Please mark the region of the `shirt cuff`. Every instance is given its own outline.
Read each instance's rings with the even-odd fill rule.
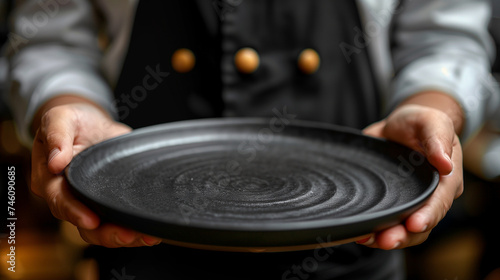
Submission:
[[[69,70],[53,75],[41,82],[34,91],[32,97],[27,105],[27,109],[21,122],[21,129],[19,129],[20,137],[21,141],[25,144],[32,145],[33,137],[30,132],[30,127],[34,116],[38,109],[48,100],[59,95],[65,94],[69,94],[85,98],[94,102],[110,113],[116,120],[117,116],[113,101],[113,95],[109,86],[102,77],[94,73],[78,69]]]
[[[393,87],[394,94],[388,103],[388,109],[393,110],[400,102],[414,94],[422,91],[435,90],[448,94],[459,103],[464,112],[465,121],[463,130],[460,136],[461,140],[465,142],[479,130],[487,119],[491,116],[497,107],[500,101],[496,85],[493,78],[489,72],[476,65],[464,65],[464,61],[438,61],[434,58],[428,58],[417,62],[401,71],[394,82]]]

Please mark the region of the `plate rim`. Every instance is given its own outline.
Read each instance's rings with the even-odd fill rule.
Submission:
[[[64,174],[70,186],[70,190],[74,192],[80,201],[90,202],[95,206],[107,209],[120,214],[156,224],[162,224],[177,227],[195,228],[199,230],[241,232],[282,232],[312,230],[318,230],[351,225],[384,218],[393,215],[400,215],[413,208],[420,207],[432,194],[438,186],[440,177],[438,172],[429,164],[433,171],[431,183],[425,187],[425,191],[414,199],[399,206],[370,213],[364,213],[352,216],[332,218],[322,218],[318,220],[278,222],[271,222],[261,223],[256,228],[256,223],[250,224],[237,223],[231,226],[224,222],[222,229],[220,223],[214,222],[204,224],[184,223],[179,223],[180,219],[167,221],[148,216],[143,213],[104,204],[96,200],[81,190],[71,173],[77,161],[105,145],[120,141],[125,141],[129,138],[156,132],[173,130],[181,128],[185,129],[190,127],[230,125],[261,124],[269,123],[270,118],[246,117],[238,117],[236,118],[214,118],[190,120],[185,120],[155,125],[136,129],[129,133],[103,141],[89,147],[76,155],[65,169]],[[410,148],[388,140],[363,134],[360,130],[328,123],[302,120],[289,120],[291,126],[299,126],[307,128],[333,130],[337,133],[345,133],[379,142],[385,145],[394,145],[412,152]]]

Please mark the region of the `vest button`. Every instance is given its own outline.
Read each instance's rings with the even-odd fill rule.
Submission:
[[[260,59],[258,54],[254,49],[250,48],[242,48],[235,54],[234,61],[235,65],[239,72],[246,74],[250,74],[254,72],[258,68],[260,63]]]
[[[195,62],[195,57],[192,51],[188,49],[184,48],[180,48],[173,53],[171,61],[173,69],[177,72],[182,73],[186,73],[190,71],[194,68]]]
[[[304,74],[308,74],[309,75],[315,73],[319,67],[320,63],[320,59],[319,55],[314,49],[308,48],[302,51],[299,55],[298,60],[298,67]]]

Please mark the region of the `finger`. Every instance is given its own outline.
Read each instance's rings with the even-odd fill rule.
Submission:
[[[447,176],[441,176],[439,184],[434,192],[421,208],[412,214],[406,221],[406,226],[409,231],[417,233],[432,229],[434,227],[443,219],[450,208],[451,208],[453,201],[461,195],[463,191],[463,172],[461,162],[462,152],[459,146],[456,146],[453,153],[452,158],[455,168],[452,174]]]
[[[427,231],[423,233],[412,233],[407,231],[403,225],[400,224],[379,232],[369,241],[364,244],[361,244],[371,248],[377,248],[385,250],[400,249],[417,245],[423,243],[428,237],[431,231]]]
[[[159,244],[161,241],[161,239],[142,234],[126,228],[117,225],[111,224],[106,223],[101,225],[100,227],[94,230],[79,229],[80,234],[82,238],[88,243],[102,246],[110,248],[126,247],[130,247],[151,246]]]
[[[71,110],[57,108],[53,108],[43,115],[41,122],[41,125],[39,131],[39,140],[43,143],[45,152],[47,158],[48,170],[54,174],[59,174],[69,163],[73,157],[73,146],[77,122],[75,115]]]
[[[100,222],[99,217],[75,198],[70,192],[63,176],[49,173],[47,167],[47,160],[44,153],[41,148],[42,144],[40,141],[35,141],[33,146],[32,159],[31,189],[34,194],[46,200],[49,208],[54,216],[59,219],[68,221],[76,226],[89,229],[96,228]]]
[[[389,250],[397,248],[401,246],[403,242],[407,242],[408,236],[407,238],[407,233],[405,228],[403,225],[399,224],[383,231],[377,233],[375,239],[375,243],[369,246],[373,248],[378,248],[386,250]]]
[[[364,129],[363,128],[363,133],[370,136],[377,137],[382,137],[383,135],[383,129],[386,123],[385,121],[382,121],[372,124]]]
[[[456,177],[449,176],[442,178],[441,182],[434,193],[424,205],[424,206],[407,218],[405,225],[398,225],[377,233],[373,238],[366,239],[359,243],[374,248],[379,248],[387,250],[412,246],[420,244],[426,240],[430,232],[445,216],[448,211],[451,207],[453,200],[459,196],[463,190],[463,185],[461,179],[461,172],[457,172]],[[456,154],[460,154],[459,150]],[[455,156],[460,158],[460,155]]]
[[[46,192],[42,194],[47,202],[52,214],[59,219],[67,221],[78,227],[86,229],[94,229],[98,227],[101,219],[92,211],[76,198],[74,196],[70,191],[65,179],[60,175],[51,175],[53,176],[46,181]]]
[[[451,183],[445,181],[449,178],[444,178],[444,182],[440,183],[435,192],[423,206],[409,217],[406,219],[406,227],[410,232],[419,233],[435,227],[445,216],[451,207],[457,193],[455,189],[444,186]],[[454,182],[450,184],[455,184]]]

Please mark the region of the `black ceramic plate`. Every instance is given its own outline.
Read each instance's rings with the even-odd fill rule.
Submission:
[[[185,121],[139,129],[129,134],[94,145],[76,156],[66,170],[66,176],[76,195],[104,219],[145,233],[163,238],[168,242],[189,246],[235,250],[303,248],[317,246],[318,242],[331,242],[349,239],[391,226],[402,221],[431,195],[438,183],[438,173],[420,154],[394,143],[366,136],[355,130],[324,124],[310,122],[238,118]]]

